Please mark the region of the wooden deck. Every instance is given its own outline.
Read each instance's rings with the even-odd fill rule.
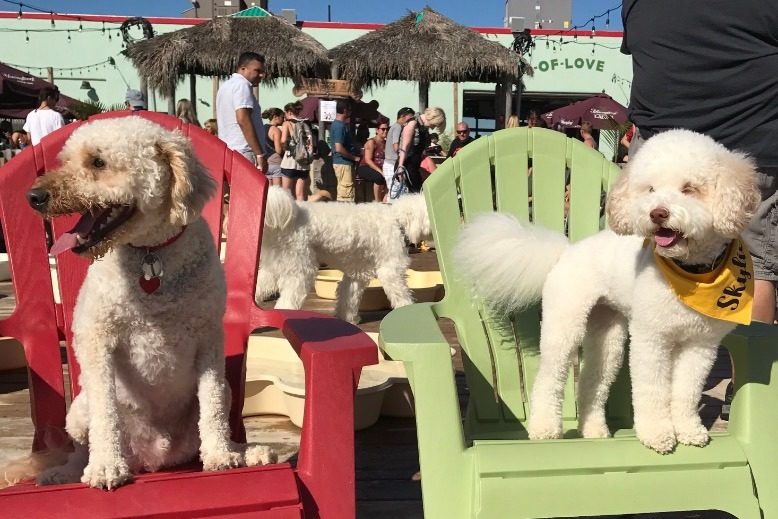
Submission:
[[[356,433],[356,465],[358,517],[368,519],[407,519],[423,517],[415,423],[413,419],[388,418],[382,417],[374,426]],[[28,452],[32,436],[32,424],[29,417],[29,395],[25,369],[0,372],[0,463]],[[266,442],[278,450],[282,459],[294,459],[299,444],[300,432],[286,417],[264,416],[245,419],[250,441]],[[707,426],[715,430],[726,429],[726,422],[717,419],[730,370],[729,360],[726,352],[721,352],[708,382],[701,406],[701,413]],[[453,327],[447,323],[442,323],[443,332],[457,352],[454,358],[458,384],[463,401],[468,397],[462,371],[462,361]],[[411,267],[417,270],[437,270],[437,263],[434,253],[413,253]],[[13,310],[13,290],[9,282],[0,283],[0,319]],[[377,332],[380,321],[387,312],[371,312],[362,315],[361,328],[369,332]],[[333,313],[334,303],[311,294],[305,306],[309,310]],[[641,517],[661,517],[665,519],[730,517],[725,514],[709,513],[657,514]]]

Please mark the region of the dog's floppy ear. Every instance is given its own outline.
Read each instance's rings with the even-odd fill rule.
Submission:
[[[214,193],[216,184],[206,169],[197,159],[187,139],[180,135],[170,134],[169,138],[164,138],[156,144],[158,152],[163,161],[169,165],[171,171],[170,188],[171,210],[170,218],[172,223],[176,225],[187,225],[197,218],[208,200]]]
[[[612,187],[607,198],[606,209],[609,227],[616,233],[622,235],[627,235],[634,234],[634,229],[631,216],[632,198],[629,177],[629,168],[627,167],[621,174]]]
[[[722,150],[718,159],[718,171],[715,190],[712,196],[713,218],[713,224],[716,232],[723,236],[733,238],[738,236],[751,220],[761,201],[761,195],[758,185],[757,173],[754,161],[743,153]]]

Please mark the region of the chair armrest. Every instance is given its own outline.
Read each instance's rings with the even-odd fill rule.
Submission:
[[[778,473],[775,469],[775,461],[778,457],[778,444],[775,440],[775,432],[778,428],[778,327],[754,322],[749,326],[740,326],[723,340],[733,359],[735,391],[728,430],[740,443],[748,458],[762,509],[766,517],[776,516],[778,512],[778,494],[772,491],[778,484]]]
[[[303,426],[297,470],[304,487],[303,498],[307,501],[305,510],[318,510],[316,517],[355,517],[354,399],[362,367],[378,363],[378,353],[374,341],[357,327],[333,317],[309,311],[271,310],[264,313],[265,324],[280,329],[302,360],[305,373],[305,394]]]
[[[414,396],[420,455],[425,456],[426,450],[455,459],[465,450],[464,434],[449,344],[439,329],[433,303],[418,303],[393,310],[382,321],[380,327],[379,342],[383,351],[394,360],[403,360]],[[432,466],[421,462],[424,467]]]

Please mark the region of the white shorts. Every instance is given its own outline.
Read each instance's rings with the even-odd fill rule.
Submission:
[[[387,189],[390,188],[395,169],[396,162],[384,160],[382,167],[382,171],[386,182]]]

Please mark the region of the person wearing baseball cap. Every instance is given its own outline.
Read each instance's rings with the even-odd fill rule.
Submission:
[[[126,101],[128,108],[134,112],[142,110],[146,110],[146,103],[141,92],[137,90],[129,89],[126,94]]]

